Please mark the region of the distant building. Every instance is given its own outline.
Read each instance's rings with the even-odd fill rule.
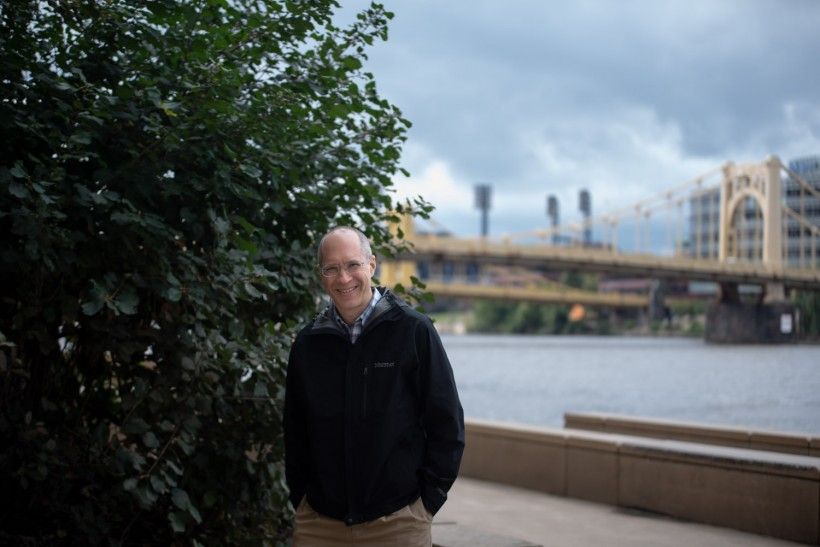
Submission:
[[[709,188],[701,191],[689,199],[689,240],[686,247],[687,255],[692,257],[717,259],[718,255],[719,233],[720,188]],[[820,238],[814,237],[814,250],[812,255],[812,239],[806,229],[801,230],[798,220],[784,215],[785,224],[784,243],[784,259],[787,264],[793,266],[816,264],[820,264]],[[749,197],[742,209],[737,212],[742,217],[737,220],[743,232],[739,252],[740,257],[745,260],[760,260],[762,256],[762,220],[759,206]],[[783,179],[783,201],[785,205],[805,218],[805,220],[815,226],[820,226],[820,200],[802,190],[798,182],[791,175]],[[788,165],[789,170],[798,175],[820,193],[820,155],[791,160]]]
[[[695,258],[718,258],[719,234],[720,195],[720,188],[703,189],[689,199],[689,206],[690,214],[689,218],[690,234],[688,246],[688,255]]]
[[[820,264],[820,238],[814,237],[814,248],[812,248],[812,239],[810,234],[805,228],[801,231],[801,227],[796,219],[786,217],[786,258],[788,265],[803,265]],[[820,199],[801,190],[801,185],[790,175],[784,184],[785,202],[786,206],[804,217],[814,226],[820,226]],[[815,190],[820,192],[820,155],[816,155],[795,159],[789,162],[788,168],[810,185]]]

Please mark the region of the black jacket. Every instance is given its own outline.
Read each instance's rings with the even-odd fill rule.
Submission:
[[[420,497],[431,514],[437,512],[446,500],[447,492],[457,476],[464,445],[463,413],[450,364],[438,335],[428,318],[417,312],[386,289],[379,289],[383,295],[354,345],[334,319],[329,308],[299,332],[290,353],[287,377],[284,422],[286,457],[286,476],[292,504],[296,507],[304,494],[316,512],[352,525],[390,514]]]

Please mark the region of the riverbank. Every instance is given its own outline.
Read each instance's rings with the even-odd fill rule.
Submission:
[[[671,317],[668,321],[647,322],[637,318],[631,318],[619,321],[610,322],[604,327],[594,321],[580,322],[575,326],[571,325],[562,332],[551,332],[542,324],[542,328],[521,332],[511,330],[500,317],[495,328],[488,328],[489,321],[476,321],[476,311],[472,308],[461,310],[448,310],[429,313],[440,334],[522,334],[545,335],[553,334],[619,336],[664,336],[698,338],[702,337],[705,318],[702,314],[695,316],[684,315]]]

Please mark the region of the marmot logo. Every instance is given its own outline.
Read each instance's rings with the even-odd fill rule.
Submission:
[[[397,364],[394,362],[377,362],[372,365],[375,368],[390,368],[395,366]]]

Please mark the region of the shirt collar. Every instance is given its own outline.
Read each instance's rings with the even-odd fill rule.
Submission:
[[[362,328],[363,327],[372,314],[377,304],[382,296],[378,289],[374,287],[372,290],[372,296],[368,305],[362,313],[354,320],[353,325],[359,324]],[[339,325],[349,331],[352,326],[346,323],[336,309],[335,305],[331,305],[331,314]]]

